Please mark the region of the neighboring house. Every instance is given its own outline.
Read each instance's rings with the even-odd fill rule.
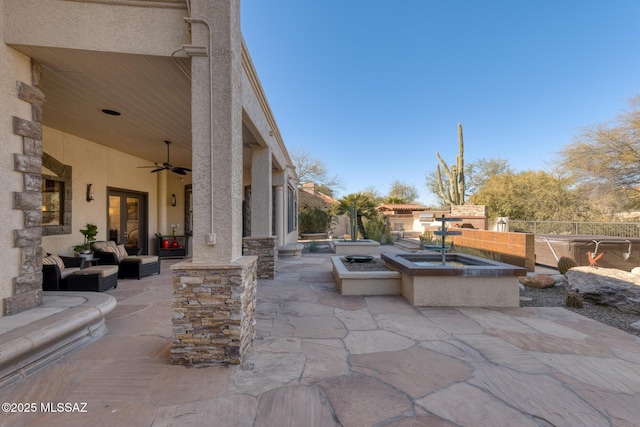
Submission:
[[[171,234],[171,224],[178,224],[178,234],[191,234],[190,262],[181,263],[180,269],[196,275],[208,268],[224,271],[256,268],[243,257],[243,238],[258,240],[257,246],[281,246],[297,241],[297,177],[240,32],[240,0],[0,0],[0,183],[0,207],[3,213],[0,259],[2,315],[9,315],[40,305],[42,296],[40,250],[68,255],[71,247],[82,242],[81,228],[90,221],[98,226],[98,240],[134,241],[151,255],[157,248],[155,233]],[[193,170],[180,176],[162,168],[164,162]],[[250,278],[256,271],[243,271],[239,274]],[[169,161],[165,141],[171,141]]]
[[[318,190],[316,185],[312,183],[305,183],[298,189],[300,190],[298,194],[300,207],[312,207],[326,209],[338,204],[337,200],[330,196],[325,194]]]
[[[420,216],[423,212],[428,211],[429,207],[418,204],[382,204],[377,207],[379,212],[387,217],[391,230],[402,234],[406,233],[417,232],[422,233],[423,230],[420,221]]]
[[[299,189],[298,195],[300,208],[307,207],[317,208],[330,211],[331,207],[340,203],[337,200],[330,196],[323,193],[317,188],[316,184],[310,183],[304,183]],[[333,238],[343,237],[348,229],[348,221],[346,216],[338,216],[332,218],[329,236]]]

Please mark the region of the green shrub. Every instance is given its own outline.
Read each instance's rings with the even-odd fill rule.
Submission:
[[[363,221],[366,234],[369,239],[382,243],[383,237],[389,236],[386,242],[389,242],[391,233],[388,229],[386,216],[379,215],[381,216],[374,216]]]
[[[316,207],[302,207],[299,211],[298,223],[299,233],[323,233],[328,231],[332,217],[327,211]]]

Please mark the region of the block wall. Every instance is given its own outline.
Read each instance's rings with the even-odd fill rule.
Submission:
[[[455,229],[458,231],[462,231],[462,235],[450,237],[455,246],[461,246],[473,248],[496,253],[500,255],[502,262],[526,268],[529,271],[535,271],[535,235],[528,233],[500,232],[494,231],[467,229]]]

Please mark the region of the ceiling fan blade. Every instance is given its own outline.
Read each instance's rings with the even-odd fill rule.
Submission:
[[[156,168],[160,166],[155,165],[153,166],[139,166],[136,168]]]
[[[179,175],[186,175],[187,171],[191,173],[191,168],[179,167],[174,167],[170,162],[170,149],[171,141],[165,140],[165,143],[167,147],[167,161],[161,164],[156,162],[155,166],[140,166],[137,168],[156,168],[150,171],[152,173],[158,172],[164,170],[169,170]]]

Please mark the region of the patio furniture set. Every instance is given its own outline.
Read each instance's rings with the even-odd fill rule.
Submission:
[[[88,291],[103,292],[112,288],[116,288],[118,279],[134,277],[138,279],[155,273],[160,274],[160,261],[157,255],[140,255],[140,248],[127,248],[123,245],[118,245],[112,241],[93,242],[92,247],[94,252],[93,259],[88,260],[82,257],[70,257],[47,254],[43,259],[43,291]],[[94,261],[98,265],[93,265]]]

